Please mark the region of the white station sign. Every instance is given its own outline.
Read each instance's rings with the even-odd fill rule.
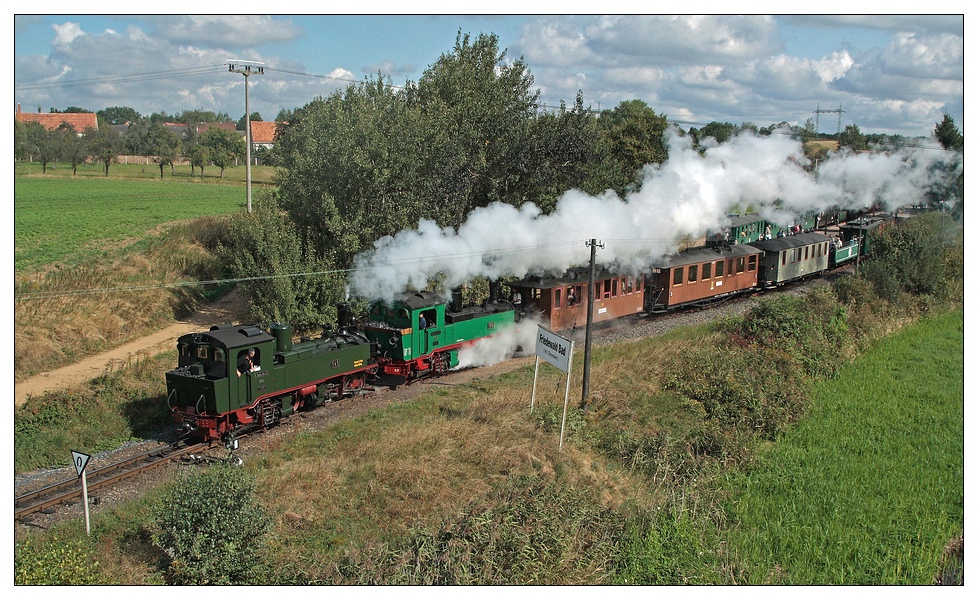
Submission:
[[[538,333],[536,347],[536,355],[553,365],[565,373],[569,371],[572,342],[538,325]]]

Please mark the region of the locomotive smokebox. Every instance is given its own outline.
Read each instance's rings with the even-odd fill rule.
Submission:
[[[290,325],[286,324],[277,323],[270,326],[272,336],[276,339],[277,352],[284,352],[292,349],[292,329]]]

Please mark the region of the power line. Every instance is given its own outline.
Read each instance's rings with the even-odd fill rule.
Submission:
[[[51,81],[22,84],[13,86],[15,90],[27,91],[58,87],[79,87],[105,85],[169,79],[216,73],[226,70],[226,65],[210,65],[210,66],[135,74],[122,75],[63,81]]]

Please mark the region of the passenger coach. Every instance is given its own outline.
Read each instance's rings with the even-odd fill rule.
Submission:
[[[656,262],[648,278],[646,308],[647,312],[661,312],[687,305],[708,303],[755,288],[758,284],[758,264],[762,251],[750,245],[737,244],[733,245],[683,251]]]
[[[796,235],[768,240],[759,240],[749,245],[763,251],[763,258],[759,274],[759,284],[765,287],[777,287],[787,282],[819,275],[829,267],[829,245],[832,238],[816,233],[805,233]]]

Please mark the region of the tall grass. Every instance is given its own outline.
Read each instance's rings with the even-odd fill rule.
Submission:
[[[842,369],[837,378],[816,383],[812,411],[748,472],[732,479],[731,488],[743,491],[734,504],[732,519],[737,524],[729,531],[729,549],[745,583],[832,584],[879,585],[932,583],[945,545],[963,530],[963,311],[925,321],[877,345],[853,364]]]

